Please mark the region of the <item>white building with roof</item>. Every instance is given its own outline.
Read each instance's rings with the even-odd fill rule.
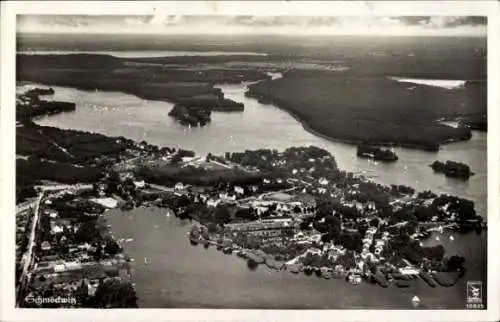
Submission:
[[[55,234],[62,233],[64,231],[62,226],[61,226],[54,224],[55,225],[51,225],[51,234]]]
[[[236,196],[232,194],[224,193],[220,193],[222,194],[219,194],[220,199],[224,201],[234,201],[236,200]]]
[[[207,206],[212,207],[217,207],[221,201],[219,200],[221,199],[217,199],[209,198],[206,203]]]
[[[51,248],[51,246],[49,242],[47,241],[45,241],[41,243],[41,249],[45,251],[48,250],[52,249]]]
[[[244,194],[245,191],[243,190],[245,189],[239,186],[235,186],[234,188],[234,192],[237,194],[241,194],[240,195]]]
[[[134,184],[136,188],[140,188],[141,189],[145,187],[145,181],[143,180],[139,181],[134,181]]]
[[[418,268],[412,267],[402,267],[404,268],[399,268],[399,270],[400,274],[407,275],[416,275],[420,274],[420,270]]]

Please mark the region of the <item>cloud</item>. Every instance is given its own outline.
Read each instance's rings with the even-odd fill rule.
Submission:
[[[456,27],[477,26],[486,26],[487,22],[487,18],[480,16],[467,16],[463,17],[445,16],[407,16],[403,17],[398,17],[396,18],[408,26],[424,26],[430,28],[452,28]]]
[[[486,17],[468,16],[464,17],[448,16],[405,16],[385,17],[307,16],[263,16],[241,15],[230,16],[202,15],[172,15],[165,12],[159,12],[153,15],[123,16],[89,15],[85,16],[31,15],[18,16],[18,32],[48,32],[73,33],[77,32],[96,33],[142,33],[187,34],[308,34],[316,35],[390,35],[486,35]]]
[[[429,22],[431,24],[435,24],[435,26],[443,28],[451,28],[465,26],[475,26],[482,25],[486,26],[486,22],[487,18],[483,17],[469,16],[471,17],[432,17]]]

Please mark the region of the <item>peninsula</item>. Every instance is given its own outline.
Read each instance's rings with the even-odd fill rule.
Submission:
[[[473,83],[460,90],[450,93],[438,88],[416,85],[414,90],[408,90],[403,84],[381,77],[357,77],[355,72],[345,74],[325,71],[309,71],[291,70],[283,73],[283,78],[259,82],[250,86],[247,95],[256,98],[261,102],[272,103],[289,112],[302,122],[306,129],[318,135],[351,143],[374,145],[392,145],[417,148],[434,151],[438,150],[440,145],[446,142],[471,139],[471,130],[467,127],[455,128],[434,122],[450,112],[449,106],[462,106],[461,110],[452,113],[475,114],[486,109],[483,83]],[[460,104],[466,101],[475,103]]]
[[[39,88],[34,88],[16,97],[16,120],[26,120],[36,116],[56,114],[65,111],[74,111],[76,107],[75,103],[71,102],[67,102],[49,101],[41,99],[40,96],[49,95],[53,95],[55,91],[51,88],[47,89]]]

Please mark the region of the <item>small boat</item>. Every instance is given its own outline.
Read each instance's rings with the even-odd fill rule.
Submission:
[[[420,299],[416,294],[414,297],[413,295],[412,302],[415,306],[419,304],[420,303]]]
[[[435,240],[439,241],[440,239],[438,235],[437,237],[436,235]]]
[[[453,236],[449,236],[449,240],[452,241],[454,240],[454,237]]]
[[[145,256],[144,258],[144,262],[146,265],[150,262],[149,261]]]

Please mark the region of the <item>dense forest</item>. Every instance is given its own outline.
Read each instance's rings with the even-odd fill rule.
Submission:
[[[391,144],[435,150],[443,143],[455,140],[469,139],[471,135],[469,127],[455,128],[436,123],[437,119],[486,114],[486,84],[481,82],[471,83],[465,87],[451,91],[427,86],[413,86],[411,91],[407,85],[381,77],[348,77],[344,75],[328,72],[313,71],[304,72],[295,70],[285,73],[284,78],[252,84],[247,95],[273,103],[291,113],[301,120],[306,127],[320,135],[351,142],[359,142],[367,144]]]

